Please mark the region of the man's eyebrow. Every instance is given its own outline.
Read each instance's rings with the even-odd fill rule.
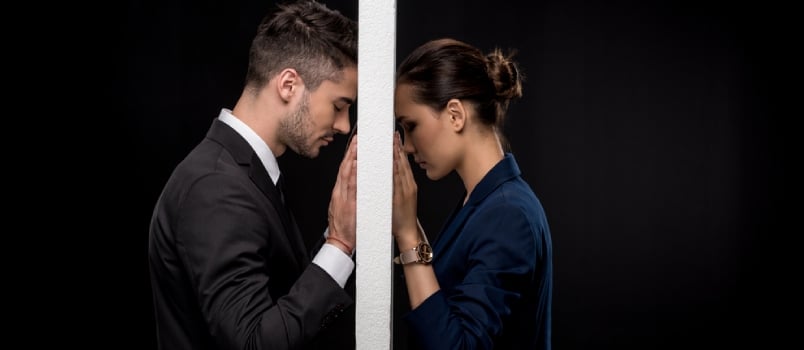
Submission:
[[[355,100],[351,99],[347,97],[341,97],[337,99],[341,101],[342,101],[347,104],[351,104],[350,105],[355,103]]]

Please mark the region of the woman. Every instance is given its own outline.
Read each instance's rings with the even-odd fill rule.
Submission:
[[[523,179],[513,154],[503,147],[502,124],[509,102],[522,95],[522,81],[515,62],[498,49],[486,55],[478,49],[462,42],[450,39],[441,39],[428,42],[414,50],[401,64],[397,73],[395,97],[395,116],[403,131],[394,140],[394,159],[393,234],[401,255],[394,260],[402,264],[412,311],[404,317],[412,329],[417,344],[423,349],[551,349],[552,247],[549,226],[542,206],[530,187]],[[437,180],[456,170],[465,187],[465,194],[431,247],[417,219],[417,188],[409,164],[407,154],[425,171],[429,179]]]

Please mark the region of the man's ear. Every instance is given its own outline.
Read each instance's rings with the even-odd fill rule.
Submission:
[[[284,102],[288,103],[297,92],[301,83],[301,78],[295,69],[289,68],[285,68],[278,74],[278,78],[276,80],[276,88],[279,96]]]
[[[467,111],[464,104],[461,100],[457,99],[450,99],[447,103],[445,110],[449,119],[449,123],[456,132],[461,132],[465,125],[467,118]]]

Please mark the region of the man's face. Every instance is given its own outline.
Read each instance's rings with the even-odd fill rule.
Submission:
[[[321,83],[314,92],[305,89],[297,108],[281,121],[279,135],[283,135],[284,143],[299,155],[309,158],[314,158],[319,155],[321,147],[325,146],[332,142],[335,133],[347,134],[350,130],[349,109],[356,99],[357,89],[357,72],[355,67],[344,69],[342,77],[338,82],[327,80]]]

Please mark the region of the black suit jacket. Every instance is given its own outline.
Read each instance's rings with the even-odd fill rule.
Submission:
[[[314,347],[315,338],[322,330],[343,319],[338,317],[353,304],[353,298],[320,267],[312,263],[297,226],[281,201],[279,193],[259,159],[248,143],[228,125],[216,119],[205,137],[174,170],[157,202],[152,216],[148,249],[158,343],[161,349],[294,349]],[[354,333],[337,336],[353,337]]]

